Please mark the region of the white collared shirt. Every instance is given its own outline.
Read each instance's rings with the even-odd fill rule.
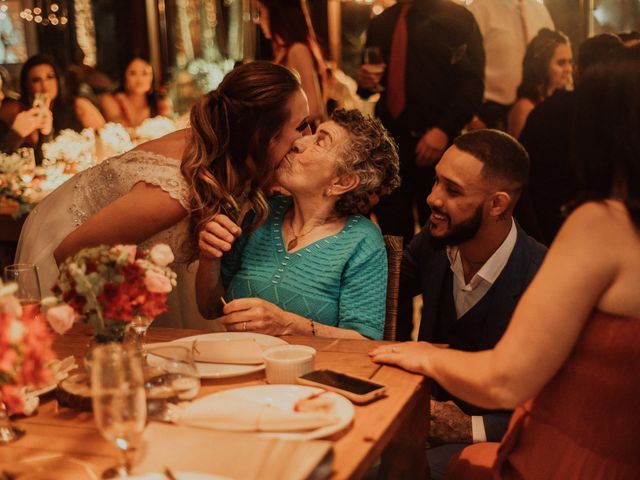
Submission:
[[[471,279],[467,284],[465,281],[464,272],[460,255],[459,248],[455,246],[447,247],[447,255],[451,265],[451,269],[453,273],[453,294],[457,317],[460,318],[482,299],[494,283],[506,265],[515,245],[517,237],[517,229],[514,221],[512,218],[512,225],[509,233],[503,242],[493,254],[483,265],[480,269]]]
[[[554,30],[554,24],[542,0],[466,0],[467,6],[476,19],[483,38],[483,42],[486,55],[485,76],[485,100],[493,101],[503,105],[511,105],[516,99],[516,90],[521,81],[522,73],[522,64],[527,45],[537,34],[541,28],[545,27]],[[523,31],[523,22],[525,23],[526,35]]]

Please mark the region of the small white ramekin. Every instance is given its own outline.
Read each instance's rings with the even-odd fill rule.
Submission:
[[[296,378],[309,372],[314,369],[316,350],[312,347],[301,345],[278,345],[266,349],[263,353],[266,369],[266,378],[268,383],[273,384],[296,384]]]

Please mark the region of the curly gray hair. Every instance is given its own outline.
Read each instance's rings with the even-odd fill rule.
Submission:
[[[359,213],[365,214],[384,196],[400,185],[398,148],[396,144],[379,120],[369,116],[365,116],[357,110],[350,110],[338,109],[331,116],[331,120],[346,130],[348,139],[338,161],[338,174],[356,173],[361,180],[357,187],[341,196],[335,206],[336,212],[341,215],[349,215]]]

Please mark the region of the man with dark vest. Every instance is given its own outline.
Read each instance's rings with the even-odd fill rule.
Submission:
[[[405,251],[401,271],[400,296],[405,298],[423,294],[422,317],[418,339],[469,351],[478,351],[492,348],[499,340],[507,327],[516,304],[537,271],[546,252],[546,248],[527,235],[512,218],[513,209],[527,181],[529,169],[528,155],[522,146],[510,136],[496,130],[481,130],[458,136],[436,166],[435,181],[427,200],[431,213],[425,228],[413,240]],[[506,430],[511,412],[485,410],[460,401],[435,384],[432,391],[430,447],[427,452],[433,479],[441,478],[451,457],[471,441],[499,441]]]

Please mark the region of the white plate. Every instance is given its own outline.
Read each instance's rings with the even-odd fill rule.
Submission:
[[[172,472],[175,477],[179,480],[231,480],[227,478],[229,477],[224,477],[216,475],[200,473],[188,472]],[[131,476],[126,477],[131,480],[167,480],[168,478],[165,474],[161,473],[147,473]]]
[[[244,375],[264,370],[264,364],[254,365],[243,365],[227,364],[196,362],[196,367],[201,378],[226,378]],[[196,339],[209,341],[214,340],[224,341],[229,340],[254,339],[261,347],[265,348],[278,345],[286,345],[287,342],[279,338],[262,334],[247,332],[218,332],[216,333],[204,334],[173,340],[175,341],[196,340]]]
[[[212,395],[236,397],[264,404],[268,404],[286,411],[292,411],[296,402],[322,390],[321,388],[298,385],[258,385],[221,391]],[[306,432],[293,432],[289,433],[275,432],[264,432],[259,435],[279,438],[308,440],[326,437],[338,432],[350,425],[354,416],[354,406],[348,399],[336,393],[328,392],[322,395],[334,399],[335,409],[335,415],[340,419],[337,423]]]

